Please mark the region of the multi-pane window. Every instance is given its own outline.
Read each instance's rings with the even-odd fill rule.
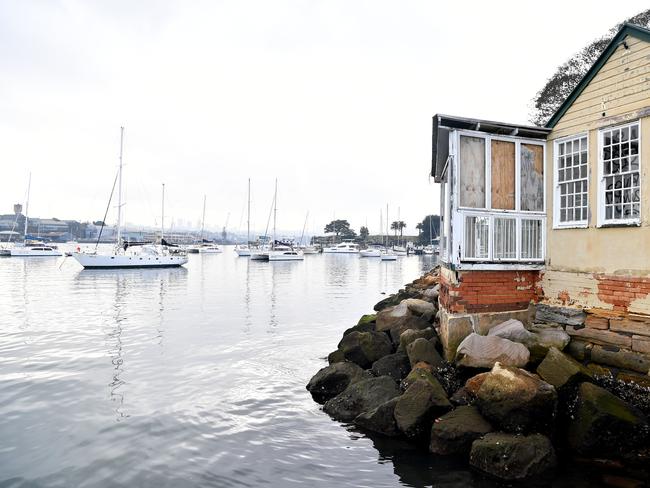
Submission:
[[[556,144],[556,179],[557,183],[556,194],[556,225],[586,224],[588,217],[588,146],[587,135],[561,141]]]
[[[640,217],[640,179],[639,122],[628,125],[605,129],[600,132],[601,140],[601,179],[600,184],[601,212],[600,218],[601,224],[616,223],[638,222]]]

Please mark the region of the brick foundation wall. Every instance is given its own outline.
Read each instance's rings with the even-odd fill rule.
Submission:
[[[510,311],[527,309],[531,302],[536,303],[543,297],[540,278],[540,271],[453,271],[443,268],[440,280],[440,303],[449,313],[473,313]]]

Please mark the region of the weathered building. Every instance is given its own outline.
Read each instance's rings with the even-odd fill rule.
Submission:
[[[441,186],[442,237],[441,242],[442,279],[440,299],[443,311],[441,331],[448,355],[452,355],[459,341],[471,331],[482,332],[506,316],[516,316],[530,322],[536,303],[584,311],[586,319],[565,321],[567,332],[587,342],[625,352],[640,360],[638,371],[647,372],[650,360],[643,362],[650,349],[650,172],[650,98],[650,30],[625,24],[573,92],[544,128],[440,115],[433,117],[433,176]]]

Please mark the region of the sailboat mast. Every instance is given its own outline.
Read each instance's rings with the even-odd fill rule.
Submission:
[[[165,185],[166,184],[162,183],[162,207],[161,228],[161,245],[164,238],[164,220],[165,200]]]
[[[206,195],[204,195],[203,209],[201,225],[201,232],[200,236],[201,242],[203,242],[204,228],[205,217],[206,201]]]
[[[275,181],[274,203],[274,212],[273,233],[273,246],[275,246],[276,234],[276,230],[277,210],[277,178]]]
[[[383,209],[380,208],[380,226],[379,233],[381,236],[381,240],[382,244],[384,244],[383,227]]]
[[[121,237],[122,211],[122,179],[123,157],[123,137],[124,129],[123,125],[120,129],[120,144],[119,165],[119,169],[118,204],[118,211],[117,234],[117,244],[120,245]]]
[[[24,241],[25,243],[27,239],[28,227],[28,216],[29,200],[30,196],[31,178],[31,171],[29,174],[28,185],[26,202],[25,207],[25,212],[24,233]]]
[[[386,206],[386,247],[388,247],[389,241],[389,220],[388,203]]]
[[[245,244],[249,245],[250,243],[250,206],[251,200],[250,196],[251,182],[249,177],[248,182],[248,199],[247,220],[247,243]]]

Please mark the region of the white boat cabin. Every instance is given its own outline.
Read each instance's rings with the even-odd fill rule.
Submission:
[[[433,150],[432,175],[440,187],[441,228],[440,245],[440,260],[452,269],[539,269],[544,265],[546,223],[545,164],[546,138],[551,129],[442,115],[438,114],[433,119]]]

